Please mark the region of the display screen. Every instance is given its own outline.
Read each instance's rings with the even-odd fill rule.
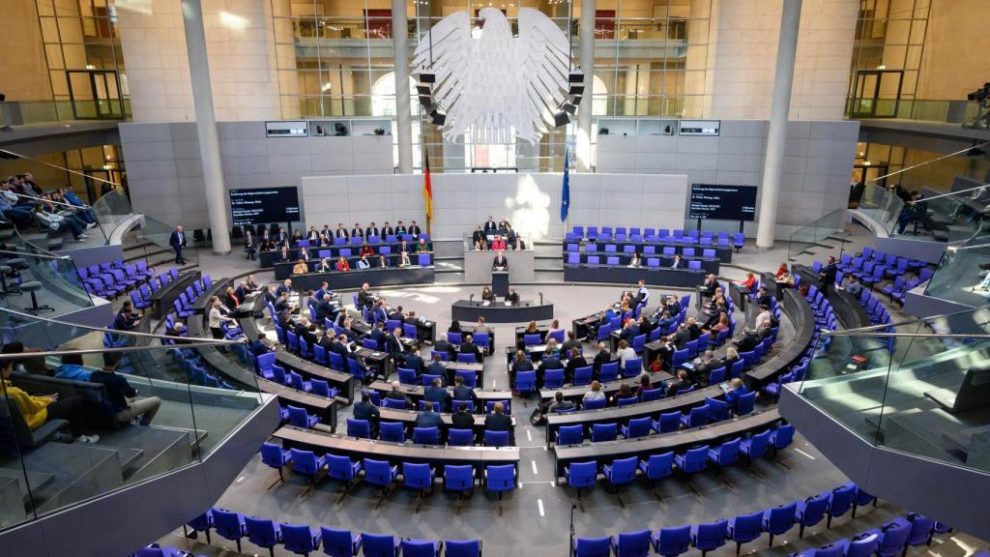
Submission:
[[[705,219],[739,221],[753,221],[755,217],[755,211],[757,190],[756,186],[703,184],[692,184],[689,214],[690,219]]]
[[[234,225],[249,225],[290,222],[299,221],[300,215],[297,188],[293,186],[285,187],[229,190],[232,221]]]

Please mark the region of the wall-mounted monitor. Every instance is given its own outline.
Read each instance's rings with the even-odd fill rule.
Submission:
[[[738,221],[753,221],[755,217],[755,211],[757,191],[756,186],[705,184],[696,184],[692,184],[689,209],[689,219],[704,219]]]
[[[275,223],[300,221],[300,213],[297,186],[247,189],[233,189],[229,191],[232,223],[238,226]]]
[[[305,121],[270,121],[266,123],[266,133],[267,137],[304,137],[308,135],[308,123]]]
[[[684,136],[718,136],[720,133],[720,121],[716,120],[680,120],[678,134]]]

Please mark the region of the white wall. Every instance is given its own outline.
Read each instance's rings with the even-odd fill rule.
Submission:
[[[490,216],[510,219],[516,229],[532,238],[561,238],[565,228],[559,217],[562,180],[560,172],[535,174],[434,174],[432,178],[434,206],[433,236],[439,238],[462,238]],[[570,178],[570,208],[568,222],[573,225],[622,225],[679,228],[683,226],[688,188],[686,175],[572,174]],[[335,176],[303,177],[301,195],[306,226],[343,223],[350,227],[356,222],[366,227],[372,219],[380,226],[386,219],[394,225],[397,220],[424,222],[423,178],[419,175],[393,175],[389,176]]]

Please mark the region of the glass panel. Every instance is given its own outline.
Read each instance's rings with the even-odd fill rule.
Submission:
[[[905,205],[903,200],[896,195],[893,191],[879,186],[874,183],[867,183],[859,203],[859,210],[870,217],[886,230],[889,235],[895,228],[898,217]]]
[[[838,209],[821,217],[809,224],[796,230],[790,235],[788,243],[788,260],[793,261],[800,255],[816,246],[824,240],[837,233],[844,231],[846,219],[846,209]],[[840,250],[837,257],[841,256],[845,242],[838,242]]]
[[[0,382],[0,432],[0,449],[12,454],[0,461],[0,529],[97,497],[130,484],[173,471],[207,456],[263,403],[243,342],[191,338],[181,346],[171,344],[172,338],[121,331],[112,332],[34,317],[28,314],[0,309],[0,331],[9,353],[0,356],[4,380]],[[105,379],[113,375],[125,380],[121,394],[109,389]],[[202,314],[190,320],[190,329],[203,330]]]

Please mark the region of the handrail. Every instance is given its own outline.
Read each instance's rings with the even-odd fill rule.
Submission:
[[[46,259],[69,260],[72,258],[66,255],[56,255],[48,253],[29,253],[13,251],[4,250],[0,250],[0,254],[9,254],[17,256],[25,256],[36,257]],[[26,240],[23,241],[27,242]]]
[[[965,153],[975,148],[978,148],[990,145],[990,140],[976,145],[973,145],[964,149],[927,161],[889,173],[875,178],[870,181],[873,183],[878,183],[879,181],[898,174],[948,158]]]
[[[84,178],[111,185],[115,187],[123,187],[121,184],[106,180],[64,167],[49,163],[42,160],[4,149],[0,148],[0,153],[9,155],[41,164],[53,168],[78,175]]]
[[[925,317],[919,317],[895,323],[888,323],[843,330],[842,333],[848,333],[867,332],[875,330],[902,326],[947,318],[959,315],[974,313],[975,310],[971,308],[957,311],[951,313]],[[965,335],[968,336],[976,336],[974,335]],[[942,335],[934,335],[937,336],[944,336]]]
[[[93,208],[89,205],[84,204],[80,206],[65,202],[57,201],[50,199],[42,198],[35,196],[27,194],[23,194],[12,192],[19,197],[23,198],[32,199],[44,203],[49,203],[55,205],[60,205],[68,207],[75,209],[88,209]]]
[[[979,186],[936,195],[931,197],[924,198],[919,201],[924,202],[946,197],[950,197],[965,193],[984,189],[990,186],[990,183],[986,183]],[[915,204],[918,203],[912,200],[909,204]]]
[[[949,338],[990,339],[990,334],[983,334],[975,333],[971,334],[959,333],[894,333],[887,332],[881,333],[874,333],[854,332],[854,330],[834,330],[822,329],[818,332],[826,336],[831,336],[835,337],[844,336],[856,337],[861,336],[866,337],[895,338],[899,337],[918,338]]]

